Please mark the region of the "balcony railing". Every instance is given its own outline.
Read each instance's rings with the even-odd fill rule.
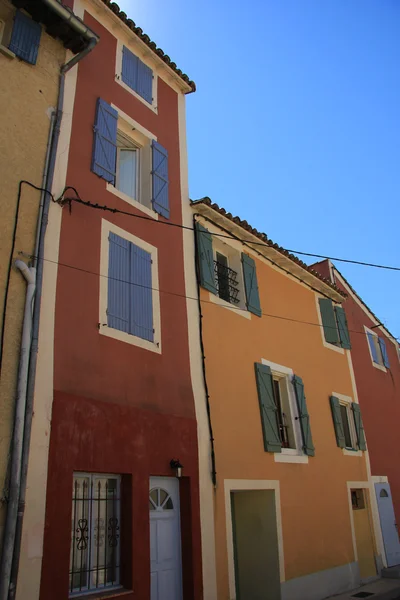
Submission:
[[[239,304],[239,285],[237,272],[225,265],[217,261],[214,261],[214,270],[216,283],[219,297],[230,303],[235,304]]]

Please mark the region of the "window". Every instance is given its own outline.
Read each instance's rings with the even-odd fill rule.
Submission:
[[[32,64],[36,64],[40,42],[41,34],[41,25],[33,20],[32,18],[19,10],[17,10],[14,17],[14,21],[9,46],[9,50],[26,62]]]
[[[146,65],[143,61],[125,46],[122,47],[122,59],[121,78],[123,83],[124,83],[148,103],[153,104],[153,72],[151,68]]]
[[[334,306],[332,300],[324,298],[319,298],[319,306],[325,341],[328,343],[347,349],[351,349],[350,339],[345,312],[341,306]]]
[[[384,338],[380,337],[373,331],[366,328],[365,327],[369,347],[371,358],[374,366],[381,366],[385,371],[385,367],[389,368],[390,365],[387,352],[386,345]]]
[[[156,511],[173,510],[174,508],[173,502],[171,497],[168,492],[161,488],[154,488],[150,490],[149,499],[149,507],[150,511]]]
[[[355,489],[357,490],[351,490],[351,494],[352,508],[353,510],[357,510],[364,509],[365,507],[365,501],[364,490],[360,489]]]
[[[71,537],[69,583],[69,592],[71,596],[92,590],[111,588],[119,586],[120,578],[120,491],[120,477],[116,475],[75,473],[73,479]]]
[[[198,271],[200,285],[229,304],[245,309],[258,316],[262,316],[261,309],[255,260],[248,255],[240,252],[235,248],[218,240],[213,240],[210,231],[198,222],[196,222],[196,244]]]
[[[265,452],[304,454],[310,456],[314,456],[314,447],[312,439],[309,415],[308,413],[303,381],[299,376],[294,375],[291,369],[263,361],[263,363],[255,363],[255,371]]]
[[[125,200],[138,207],[145,206],[149,214],[151,210],[168,219],[170,214],[169,201],[168,151],[154,139],[150,139],[146,130],[140,131],[140,126],[135,127],[128,116],[120,117],[118,111],[99,97],[97,104],[94,126],[93,150],[91,170],[108,183],[107,189],[120,196]]]
[[[337,444],[337,446],[345,450],[366,450],[366,445],[364,429],[359,404],[351,401],[351,398],[340,394],[335,394],[330,397],[330,401],[333,421]]]

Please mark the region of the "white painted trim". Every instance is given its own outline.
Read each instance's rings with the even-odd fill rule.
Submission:
[[[111,103],[112,108],[114,108],[118,113],[118,118],[126,122],[132,129],[137,131],[150,140],[157,140],[157,136],[143,126],[137,121],[135,120],[126,113],[120,109],[117,105]]]
[[[299,455],[296,450],[296,454],[289,454],[286,448],[282,448],[282,453],[274,453],[274,461],[278,463],[304,464],[309,464],[309,459],[308,455],[303,454]]]
[[[278,374],[290,375],[294,375],[293,369],[273,362],[265,359],[261,359],[261,363],[270,367],[272,372],[276,372]]]
[[[230,600],[236,600],[235,574],[234,563],[234,553],[231,500],[231,492],[236,491],[273,490],[275,494],[276,520],[277,527],[278,549],[279,561],[280,579],[281,583],[285,581],[284,554],[281,508],[280,493],[280,482],[277,480],[246,480],[224,479],[225,506],[226,532],[228,566],[229,586]]]
[[[158,252],[157,248],[106,220],[102,219],[101,231],[100,274],[99,319],[99,333],[115,339],[156,353],[161,354],[161,325],[158,268]],[[116,329],[107,326],[108,279],[109,245],[108,235],[112,232],[119,236],[140,247],[151,254],[152,262],[152,292],[153,314],[154,342],[152,342]]]
[[[117,42],[115,76],[115,81],[127,91],[155,113],[158,114],[157,102],[158,80],[157,72],[154,68],[153,61],[146,60],[147,57],[143,57],[143,55],[138,53],[136,44],[130,43],[124,43],[117,37]],[[122,79],[122,65],[123,47],[125,46],[152,70],[153,75],[152,86],[152,103],[150,103],[142,97],[125,83]]]
[[[319,299],[323,299],[325,297],[319,294],[315,294],[315,298],[317,310],[317,316],[320,327],[320,330],[322,342],[323,346],[329,349],[344,355],[345,350],[342,347],[326,342],[324,332],[321,314],[320,312]]]
[[[345,448],[343,448],[342,451],[345,456],[351,456],[362,457],[363,454],[361,450],[352,450]]]
[[[376,368],[385,372],[387,372],[387,370],[384,364],[377,363],[374,361],[369,341],[368,337],[368,333],[372,335],[378,339],[379,340],[379,337],[376,332],[364,325],[365,334],[366,341],[368,346],[369,352],[371,359],[372,365]],[[381,350],[379,346],[379,342],[378,341],[378,345],[377,352],[378,352],[382,355]],[[383,356],[382,359],[383,361]]]
[[[371,476],[371,479],[374,484],[377,483],[389,483],[388,481],[388,477],[386,476]]]
[[[123,200],[138,210],[142,212],[153,219],[158,220],[158,215],[156,212],[119,190],[110,183],[106,183],[106,189],[107,191]]]
[[[251,321],[251,313],[247,310],[243,308],[235,306],[221,298],[215,294],[209,292],[209,301],[233,312],[238,315],[243,317]]]

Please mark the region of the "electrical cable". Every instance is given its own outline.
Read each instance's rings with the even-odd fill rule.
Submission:
[[[52,198],[55,201],[53,196],[50,191],[41,187],[37,186],[26,180],[21,180],[19,183],[16,208],[14,219],[14,224],[12,236],[12,241],[7,270],[5,291],[3,303],[3,308],[0,341],[0,374],[1,374],[3,358],[5,331],[7,308],[12,266],[14,252],[19,218],[19,213],[21,200],[22,188],[23,184],[27,185],[36,190],[49,194]]]

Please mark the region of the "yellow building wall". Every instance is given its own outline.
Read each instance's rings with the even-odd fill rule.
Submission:
[[[0,50],[0,177],[1,187],[0,196],[1,218],[0,253],[0,314],[2,318],[7,276],[7,270],[11,249],[19,182],[25,180],[41,187],[52,109],[57,104],[60,66],[65,62],[65,50],[61,42],[50,37],[43,28],[36,66],[31,65]],[[26,285],[20,273],[13,267],[10,280],[5,330],[3,362],[0,383],[0,488],[1,499],[7,493],[5,481],[12,427],[20,344]],[[19,258],[18,252],[33,253],[40,193],[24,185],[22,191],[14,257]],[[0,20],[4,21],[7,29],[11,27],[15,8],[8,2],[0,0]],[[0,539],[4,524],[5,511],[3,501],[0,505]]]
[[[368,477],[365,456],[347,456],[337,447],[330,406],[329,397],[334,392],[354,397],[347,352],[340,353],[324,346],[320,327],[267,316],[246,318],[210,301],[209,291],[201,290],[206,369],[216,454],[217,486],[215,493],[215,518],[218,598],[229,598],[224,480],[279,480],[280,487],[285,581],[355,561],[351,524],[347,481],[366,481]],[[274,461],[274,454],[264,451],[259,403],[253,364],[263,359],[290,368],[303,379],[316,457],[309,457],[308,464],[282,464]],[[314,324],[319,323],[315,292],[244,248],[255,259],[262,312]],[[211,230],[210,223],[203,224]]]

